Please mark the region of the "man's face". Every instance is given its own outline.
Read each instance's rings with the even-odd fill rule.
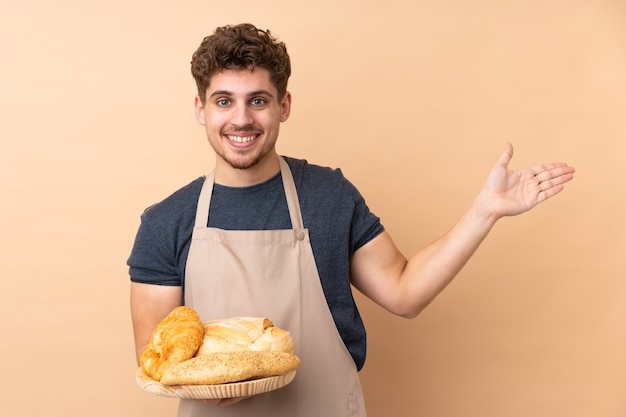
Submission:
[[[257,67],[253,70],[226,70],[214,74],[206,91],[206,100],[204,104],[196,97],[196,117],[199,123],[205,127],[208,139],[218,157],[216,169],[222,166],[229,168],[263,170],[275,162],[275,146],[278,136],[280,123],[288,119],[292,97],[288,93],[279,101],[276,87],[271,83],[269,73],[266,69]]]

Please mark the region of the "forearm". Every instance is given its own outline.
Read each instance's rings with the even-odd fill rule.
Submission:
[[[497,219],[488,212],[483,206],[479,197],[457,223],[445,234],[410,257],[406,263],[399,280],[400,287],[399,292],[405,298],[402,303],[405,312],[401,315],[407,317],[414,317],[430,304],[434,299],[458,274],[478,248],[493,227]]]

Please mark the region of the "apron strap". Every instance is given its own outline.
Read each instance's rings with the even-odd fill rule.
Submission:
[[[284,158],[279,155],[278,157],[284,189],[293,230],[303,229],[303,221],[294,180],[290,169]],[[215,169],[205,178],[204,184],[201,190],[198,201],[198,207],[196,211],[195,224],[194,228],[203,228],[207,227],[208,223],[209,210],[215,176]]]
[[[215,169],[210,174],[206,176],[204,183],[199,196],[197,209],[196,212],[195,223],[194,228],[205,228],[208,226],[208,222],[209,208],[213,189],[215,174]]]
[[[291,171],[286,161],[279,155],[278,157],[281,170],[281,174],[291,220],[293,230],[303,229],[303,221],[296,189]]]

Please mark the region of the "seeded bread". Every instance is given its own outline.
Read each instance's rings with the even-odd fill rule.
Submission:
[[[235,351],[233,352],[220,352],[201,355],[171,366],[166,369],[160,381],[163,385],[209,385],[229,383],[262,378],[286,374],[297,369],[301,360],[293,353],[260,351]]]

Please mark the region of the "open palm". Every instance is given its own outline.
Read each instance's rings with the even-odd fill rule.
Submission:
[[[513,146],[507,143],[507,147],[489,174],[483,191],[488,195],[491,209],[496,217],[513,216],[529,210],[540,203],[562,191],[564,184],[573,178],[574,168],[564,163],[550,163],[517,170],[509,170],[508,166],[513,156]]]

